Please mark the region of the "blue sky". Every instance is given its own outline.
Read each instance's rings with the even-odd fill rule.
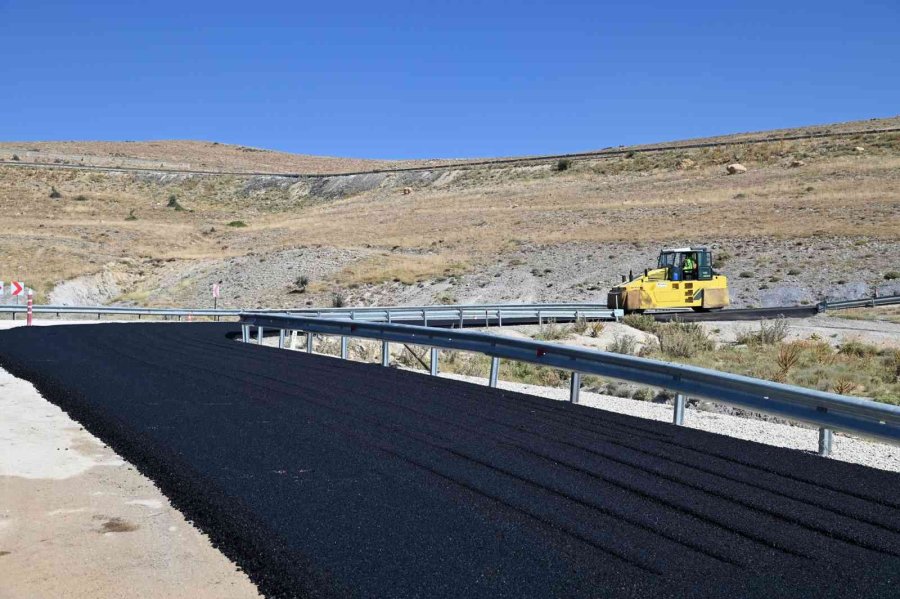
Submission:
[[[0,140],[92,139],[204,139],[313,154],[380,158],[493,156],[590,150],[609,146],[894,115],[900,111],[900,2],[726,2],[640,2],[522,1],[336,2],[61,2],[34,0],[0,0]]]

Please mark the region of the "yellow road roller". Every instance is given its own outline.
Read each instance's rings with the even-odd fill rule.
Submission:
[[[642,276],[626,278],[623,274],[622,282],[611,289],[608,295],[608,308],[621,308],[626,312],[640,312],[653,309],[677,309],[691,308],[697,311],[721,309],[730,303],[726,276],[714,273],[711,253],[707,247],[664,248],[659,255],[657,268],[645,271]]]

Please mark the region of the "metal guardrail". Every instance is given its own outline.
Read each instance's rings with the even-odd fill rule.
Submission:
[[[900,295],[895,294],[890,296],[874,297],[866,299],[830,301],[823,301],[820,305],[823,310],[836,310],[869,307],[873,307],[900,304]]]
[[[685,397],[703,398],[814,425],[819,428],[819,454],[827,457],[831,451],[833,429],[900,444],[900,407],[872,401],[701,368],[618,354],[543,342],[511,338],[479,332],[471,332],[410,325],[272,314],[246,313],[241,315],[243,342],[251,342],[251,327],[255,325],[257,342],[262,343],[266,329],[279,330],[279,347],[284,348],[288,331],[306,332],[306,350],[313,353],[315,334],[341,337],[341,358],[348,358],[347,339],[353,337],[382,341],[382,366],[389,366],[389,343],[393,342],[431,347],[430,368],[432,376],[438,373],[438,349],[447,349],[480,353],[491,357],[489,386],[497,387],[500,359],[514,360],[571,371],[570,401],[577,404],[582,374],[598,375],[677,392],[673,420],[676,425],[683,425]]]
[[[505,318],[508,325],[518,321],[537,321],[539,325],[546,321],[570,321],[582,318],[593,320],[617,320],[624,313],[620,310],[612,310],[601,304],[494,304],[388,307],[248,310],[244,309],[156,308],[113,306],[69,306],[33,305],[33,314],[57,314],[109,315],[158,316],[177,318],[194,317],[237,317],[245,313],[268,314],[274,313],[313,316],[323,318],[341,318],[371,322],[398,322],[430,324],[438,323],[444,326],[483,326],[503,325]],[[22,314],[26,312],[26,305],[12,306],[0,306],[0,313]]]

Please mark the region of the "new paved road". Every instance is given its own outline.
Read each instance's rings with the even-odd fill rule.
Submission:
[[[21,328],[0,333],[0,366],[35,383],[39,390],[144,472],[272,597],[897,597],[900,571],[900,475],[607,412],[414,373],[235,342],[225,337],[233,324],[108,324]]]

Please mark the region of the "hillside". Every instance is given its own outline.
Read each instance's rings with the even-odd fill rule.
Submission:
[[[747,144],[746,140],[830,130],[834,132],[897,127],[899,118],[718,138],[726,145],[580,159],[561,172],[554,161],[345,176],[287,178],[267,176],[92,171],[50,161],[47,168],[0,164],[3,236],[0,240],[0,280],[23,279],[37,289],[40,299],[76,303],[115,302],[209,305],[209,285],[222,280],[222,306],[329,305],[337,294],[350,304],[553,300],[604,301],[607,288],[629,269],[639,271],[652,263],[661,244],[706,243],[715,247],[720,269],[730,276],[736,305],[770,305],[816,301],[825,295],[852,297],[900,289],[898,281],[889,278],[900,253],[900,132]],[[324,172],[421,165],[417,162],[389,163],[292,155],[198,142],[13,142],[0,144],[2,160],[19,150],[84,158],[86,164],[104,165],[103,159],[142,168]],[[745,174],[729,176],[723,166],[737,160],[749,169]],[[21,162],[38,162],[34,155],[17,154]]]

